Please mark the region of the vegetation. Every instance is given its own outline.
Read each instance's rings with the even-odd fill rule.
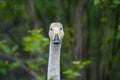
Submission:
[[[50,23],[55,22],[60,22],[64,25],[65,36],[63,40],[61,59],[61,79],[64,80],[120,80],[120,60],[119,62],[120,56],[120,0],[0,0],[0,80],[46,80],[49,50],[49,44],[48,31]]]

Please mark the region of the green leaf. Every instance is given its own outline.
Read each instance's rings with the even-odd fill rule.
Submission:
[[[2,69],[1,67],[0,72],[5,75],[7,74],[7,69],[3,68]]]
[[[82,62],[82,65],[85,66],[89,64],[91,64],[91,60],[86,61]]]
[[[12,52],[14,52],[18,49],[18,45],[16,45],[12,48]]]
[[[114,0],[114,3],[118,5],[119,3],[120,5],[120,0]]]
[[[5,1],[0,1],[0,8],[5,8],[7,5]]]
[[[73,72],[73,74],[71,74],[75,77],[77,77],[81,76],[79,72]]]
[[[63,74],[69,74],[73,72],[73,70],[71,69],[69,69],[65,71],[64,70]]]
[[[94,5],[96,5],[100,4],[100,0],[94,0]]]
[[[12,52],[12,51],[6,44],[5,46],[6,41],[4,40],[2,41],[0,41],[0,50],[4,51],[6,53],[11,54]]]
[[[73,61],[72,64],[78,65],[79,63],[80,65],[80,61]]]
[[[8,61],[0,61],[0,72],[5,75],[6,75],[6,74],[8,70]]]
[[[118,27],[118,30],[120,30],[120,24]]]
[[[14,63],[10,64],[10,68],[13,70],[19,68],[20,64],[20,62],[12,62]]]
[[[37,66],[34,64],[30,64],[29,67],[32,71],[33,70],[37,69]]]
[[[118,33],[116,37],[119,41],[120,39],[120,24],[118,27]]]
[[[88,61],[83,61],[81,64],[80,61],[73,61],[72,64],[73,64],[75,68],[80,69],[84,68],[85,66],[91,63],[91,60],[86,60]]]
[[[38,53],[43,52],[43,49],[41,49],[47,46],[49,42],[48,38],[45,37],[41,34],[40,34],[42,31],[42,29],[38,30],[31,30],[29,31],[30,35],[26,37],[23,38],[23,40],[24,50],[32,54],[37,53],[35,52],[40,52]]]
[[[79,72],[75,71],[71,68],[67,70],[62,73],[68,75],[69,78],[72,79],[76,78],[77,77],[81,76]]]

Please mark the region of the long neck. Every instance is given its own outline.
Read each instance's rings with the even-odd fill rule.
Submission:
[[[48,69],[48,75],[47,80],[53,80],[51,79],[56,80],[60,80],[60,54],[61,44],[57,45],[56,45],[51,42],[50,43],[50,49],[49,56]]]

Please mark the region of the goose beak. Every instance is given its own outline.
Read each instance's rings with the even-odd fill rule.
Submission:
[[[58,34],[55,34],[53,41],[54,44],[60,44],[61,42]]]

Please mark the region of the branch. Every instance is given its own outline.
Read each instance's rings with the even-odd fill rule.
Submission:
[[[42,78],[40,78],[38,74],[33,71],[29,69],[18,59],[14,57],[8,55],[4,53],[1,53],[0,51],[0,57],[6,59],[10,61],[16,62],[20,62],[20,68],[21,68],[25,71],[30,75],[33,77],[37,80],[42,80]]]

